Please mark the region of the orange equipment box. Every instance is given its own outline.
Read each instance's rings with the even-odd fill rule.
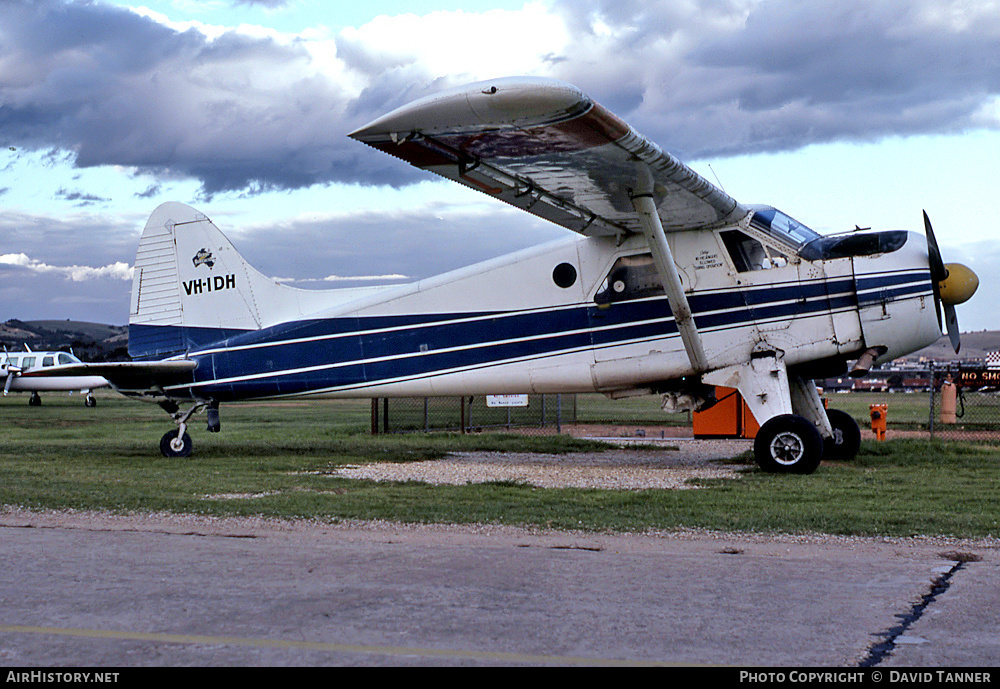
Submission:
[[[692,413],[694,438],[755,438],[759,425],[738,391],[732,388],[717,386],[716,391],[717,403],[706,410]]]

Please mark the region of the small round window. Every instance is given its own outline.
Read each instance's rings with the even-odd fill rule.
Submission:
[[[561,263],[554,268],[552,276],[555,284],[561,288],[569,288],[575,283],[577,276],[577,272],[574,266],[568,263]]]

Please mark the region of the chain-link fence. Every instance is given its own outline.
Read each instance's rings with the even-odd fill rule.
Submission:
[[[877,438],[875,414],[884,414],[886,437],[922,437],[977,442],[1000,442],[1000,371],[957,364],[938,364],[927,368],[874,372],[866,379],[855,382],[852,388],[838,390],[835,381],[823,392],[830,406],[850,413],[862,426],[863,437]]]
[[[611,399],[602,394],[546,394],[429,398],[382,398],[371,400],[371,430],[372,434],[445,431],[456,432],[513,432],[532,435],[566,434],[591,437],[663,438],[691,435],[691,413],[671,414],[663,412],[659,395],[646,395],[621,399]]]
[[[561,433],[599,437],[680,437],[693,435],[692,414],[669,414],[662,411],[657,394],[617,400],[597,394],[530,395],[371,399],[371,430],[372,434],[446,431],[463,433],[502,431],[541,435]],[[872,416],[875,411],[885,423],[883,438],[917,437],[1000,443],[1000,370],[943,365],[919,370],[876,372],[862,380],[824,381],[823,396],[828,407],[845,411],[860,424],[863,438],[879,439]]]
[[[928,430],[931,437],[973,441],[1000,441],[1000,371],[982,368],[969,368],[953,365],[934,369],[932,373],[935,383],[931,391],[928,420]]]
[[[464,433],[497,430],[516,430],[523,432],[560,433],[564,424],[575,424],[577,420],[576,394],[532,394],[528,395],[500,395],[456,397],[410,398],[387,398],[373,399],[371,403],[371,429],[373,434],[384,433],[447,431]]]

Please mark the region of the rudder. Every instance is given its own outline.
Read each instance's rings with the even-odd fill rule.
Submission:
[[[243,332],[259,329],[265,324],[255,291],[266,292],[279,286],[250,266],[239,254],[231,243],[206,216],[185,204],[170,202],[157,207],[148,220],[139,243],[134,270],[129,323],[129,354],[136,359],[171,356]]]

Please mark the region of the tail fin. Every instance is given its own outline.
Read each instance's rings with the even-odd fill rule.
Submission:
[[[299,304],[293,293],[302,292],[281,285],[252,268],[239,254],[231,243],[206,216],[184,204],[171,202],[160,205],[151,215],[140,239],[134,270],[129,326],[129,353],[134,358],[159,358],[179,353],[241,333],[265,327],[283,316],[295,316]]]

